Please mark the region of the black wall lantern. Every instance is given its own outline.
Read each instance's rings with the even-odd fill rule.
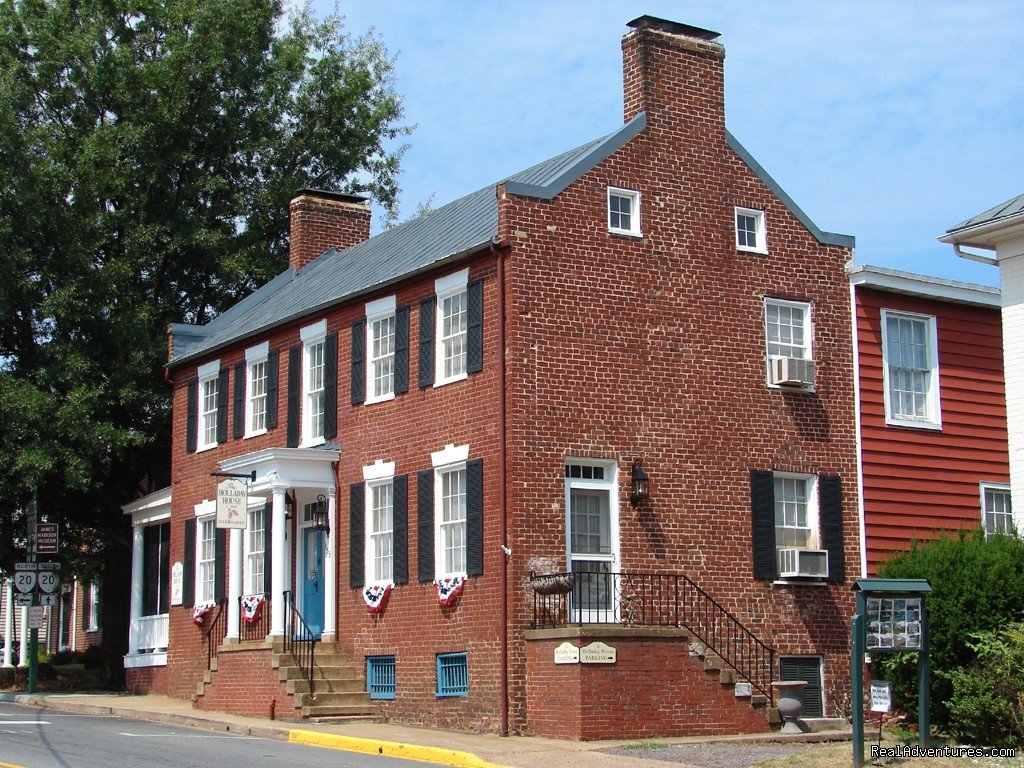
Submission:
[[[632,489],[630,497],[630,502],[633,507],[637,507],[641,501],[646,501],[649,497],[649,478],[646,472],[643,470],[641,460],[638,458],[633,462],[631,474],[631,481]]]
[[[317,500],[312,509],[312,525],[313,529],[330,533],[330,528],[329,517],[326,497],[322,494],[317,496]]]

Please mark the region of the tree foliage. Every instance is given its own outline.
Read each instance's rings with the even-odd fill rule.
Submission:
[[[350,39],[336,16],[320,21],[305,10],[284,21],[280,2],[265,0],[0,0],[0,393],[0,529],[0,570],[19,558],[20,511],[38,486],[40,512],[65,524],[71,565],[82,574],[100,564],[121,566],[128,560],[126,524],[118,506],[134,497],[145,482],[166,481],[169,461],[169,389],[163,379],[168,322],[202,323],[287,267],[287,201],[303,186],[368,193],[393,216],[403,135],[401,98],[394,91],[391,61],[376,35]]]

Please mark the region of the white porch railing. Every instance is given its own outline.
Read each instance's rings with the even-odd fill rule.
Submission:
[[[158,615],[144,616],[133,621],[130,634],[130,652],[136,652],[143,650],[166,649],[168,644],[169,630],[169,617],[167,613]]]

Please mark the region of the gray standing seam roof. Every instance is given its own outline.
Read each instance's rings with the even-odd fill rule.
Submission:
[[[332,248],[294,274],[290,268],[204,326],[177,324],[171,326],[174,342],[170,368],[237,342],[382,287],[446,261],[484,248],[496,239],[498,226],[497,185],[491,185],[343,250]],[[504,182],[507,193],[549,200],[646,128],[646,114],[640,113],[616,131],[505,178]],[[822,232],[732,136],[727,133],[729,145],[821,243],[853,247],[853,237]]]
[[[948,229],[946,233],[951,234],[974,227],[995,222],[995,221],[1024,213],[1024,193],[968,219]]]

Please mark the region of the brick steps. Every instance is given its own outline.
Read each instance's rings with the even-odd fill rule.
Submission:
[[[747,682],[723,659],[714,650],[697,640],[691,640],[689,647],[689,655],[698,659],[702,662],[705,672],[716,676],[718,684],[724,687],[735,688],[738,682]],[[750,707],[757,709],[763,709],[768,722],[774,724],[781,722],[776,708],[768,706],[768,697],[753,690],[750,694],[735,693],[737,701],[747,700]]]

